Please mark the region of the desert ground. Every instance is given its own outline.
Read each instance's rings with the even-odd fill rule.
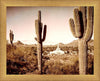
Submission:
[[[77,40],[74,41],[68,44],[64,44],[60,43],[59,44],[61,50],[64,51],[64,54],[50,54],[50,52],[56,50],[57,46],[58,45],[45,45],[43,46],[42,61],[42,74],[55,74],[53,75],[60,74],[64,74],[68,75],[69,74],[74,75],[79,74],[79,69],[78,52],[78,45]],[[7,74],[22,74],[26,75],[33,74],[38,74],[37,59],[37,46],[36,44],[30,45],[24,44],[20,41],[16,41],[18,42],[14,43],[13,48],[7,41],[7,47],[6,45],[7,51]],[[93,40],[90,40],[88,44],[88,65],[87,74],[94,74],[94,45]]]

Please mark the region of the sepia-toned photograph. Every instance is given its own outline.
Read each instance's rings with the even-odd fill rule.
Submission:
[[[94,6],[76,6],[56,7],[50,6],[52,7],[47,6],[41,7],[17,7],[12,7],[8,6],[6,9],[6,74],[9,75],[59,75],[94,75]]]

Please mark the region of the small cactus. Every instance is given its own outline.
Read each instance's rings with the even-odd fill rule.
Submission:
[[[10,42],[13,47],[13,45],[14,35],[12,30],[11,29],[9,34],[10,40]]]
[[[93,32],[93,22],[94,12],[94,8],[91,6],[87,6],[89,7],[79,7],[79,9],[74,9],[74,21],[71,17],[69,20],[70,28],[74,37],[79,38],[78,41],[79,56],[79,73],[84,75],[85,74],[86,74],[88,62],[87,63],[88,59],[88,55],[87,50],[88,45],[87,44],[90,39],[91,39]]]
[[[38,60],[38,65],[39,73],[42,74],[42,42],[45,40],[46,36],[47,25],[44,25],[43,38],[42,37],[42,27],[43,29],[42,25],[43,25],[41,21],[41,11],[38,11],[38,18],[39,19],[35,20],[35,29],[37,37],[37,38],[34,39],[37,41],[37,50],[38,58],[37,56]]]

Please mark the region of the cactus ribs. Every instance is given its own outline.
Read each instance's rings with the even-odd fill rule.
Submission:
[[[79,7],[79,9],[74,9],[74,21],[71,17],[69,21],[70,27],[70,28],[74,36],[74,37],[79,38],[78,41],[79,56],[79,73],[82,74],[86,74],[87,70],[87,64],[88,66],[87,62],[88,64],[87,60],[88,62],[87,58],[88,60],[87,56],[88,58],[87,47],[88,45],[87,44],[90,39],[91,39],[93,32],[93,22],[94,12],[94,8],[91,6],[87,7]]]
[[[42,74],[42,42],[45,40],[46,36],[46,31],[47,27],[48,26],[44,25],[43,38],[42,37],[42,27],[43,29],[42,25],[43,25],[41,21],[41,11],[38,11],[38,18],[39,19],[35,20],[35,27],[37,38],[34,39],[37,41],[37,48],[38,60],[38,64],[39,74]]]

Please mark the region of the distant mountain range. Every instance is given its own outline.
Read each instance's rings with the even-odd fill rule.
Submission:
[[[18,41],[13,44],[15,45],[25,45],[20,41]]]
[[[59,46],[62,47],[66,46],[69,47],[73,47],[71,46],[76,47],[78,47],[78,40],[75,40],[67,44],[59,43]],[[28,45],[21,42],[21,41],[18,41],[13,44],[15,45]],[[88,43],[89,46],[94,46],[94,40],[90,40]],[[47,46],[52,47],[57,46],[57,44],[55,45],[44,45],[46,48]],[[36,44],[32,44],[31,46],[36,46]]]
[[[75,40],[67,44],[59,43],[59,46],[62,47],[66,46],[69,47],[78,47],[78,40]],[[90,40],[88,43],[89,46],[94,46],[94,40]],[[52,47],[57,46],[57,44],[55,45],[45,45],[47,48],[47,46]]]
[[[66,44],[66,46],[71,47],[69,46],[78,47],[78,40],[73,40],[75,41],[70,42],[72,43]],[[88,43],[89,46],[94,46],[94,40],[90,40]]]

